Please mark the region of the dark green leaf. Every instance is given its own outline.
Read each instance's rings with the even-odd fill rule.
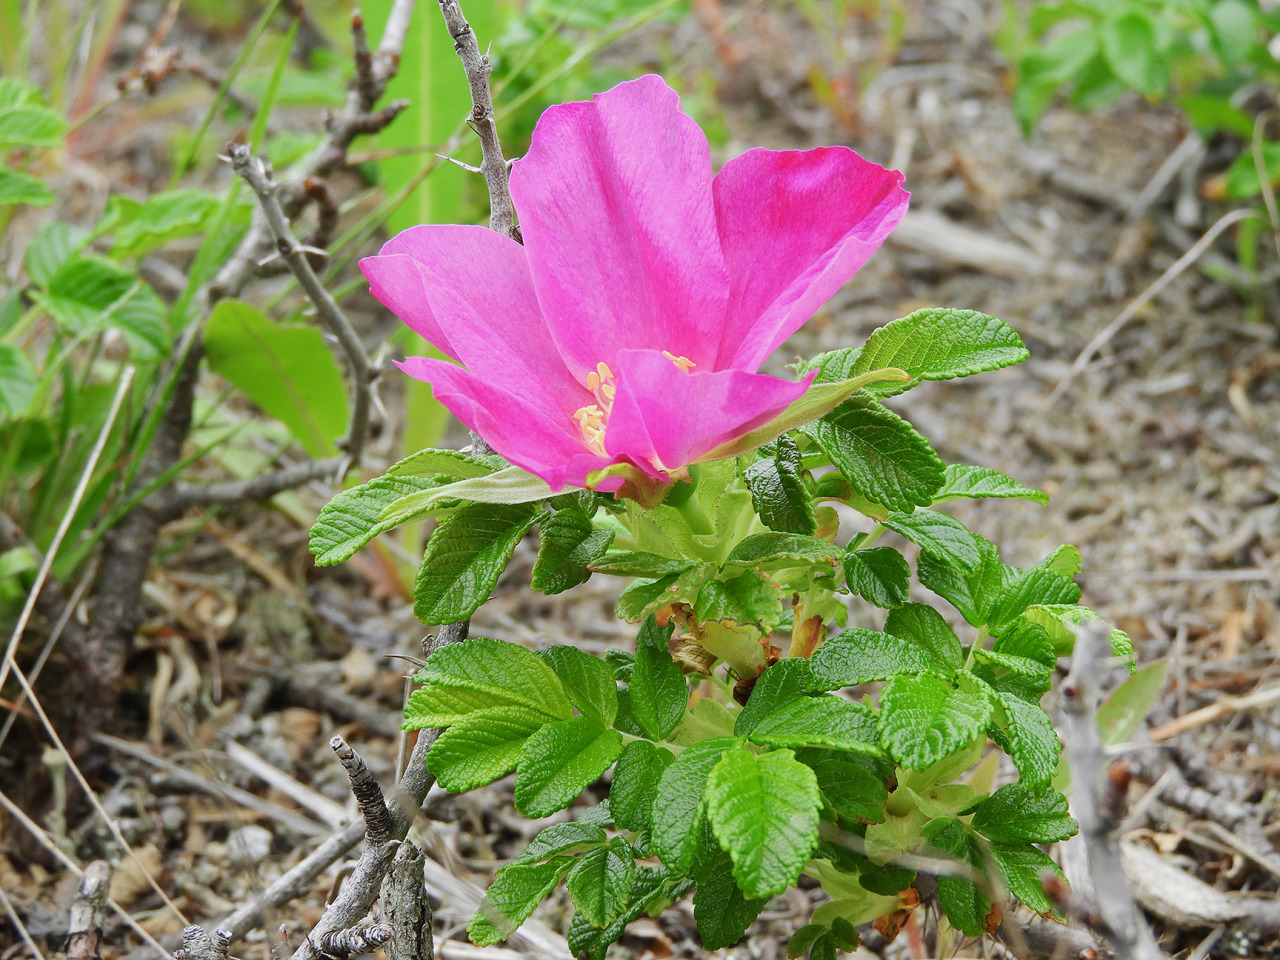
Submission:
[[[709,775],[706,790],[706,813],[720,845],[728,850],[733,862],[733,872],[744,895],[754,899],[781,893],[794,883],[818,841],[818,823],[821,798],[813,770],[796,760],[792,750],[777,750],[758,756],[745,746],[726,751]]]
[[[862,628],[853,628],[825,641],[812,657],[813,690],[831,690],[888,678],[901,674],[946,670],[947,664],[934,658],[929,650],[906,638]]]
[[[981,560],[977,568],[969,574],[928,553],[922,553],[917,564],[917,576],[922,584],[952,603],[970,625],[979,626],[987,622],[989,610],[1004,587],[1004,571],[994,545],[980,537],[975,537]]]
[[[801,469],[799,452],[795,442],[787,433],[778,438],[776,455],[762,457],[748,466],[742,474],[751,492],[754,506],[763,523],[774,531],[807,535],[813,534],[816,524],[813,504],[806,489]]]
[[[1033,788],[1037,788],[1050,781],[1057,769],[1060,746],[1050,718],[1038,703],[1001,688],[1001,684],[995,682],[995,694],[1005,721],[1002,744],[1013,759],[1022,781]]]
[[[876,754],[880,753],[875,714],[867,707],[827,694],[796,698],[771,712],[756,724],[750,735],[752,742],[783,747],[827,746],[858,753]]]
[[[1045,567],[1038,566],[1021,572],[994,598],[987,615],[987,621],[991,629],[996,630],[1010,623],[1030,606],[1052,604],[1073,604],[1081,597],[1080,587],[1068,578]]]
[[[972,827],[995,842],[1008,844],[1029,843],[1052,843],[1068,839],[1077,832],[1078,824],[1068,814],[1067,799],[1060,793],[1051,789],[1035,792],[1020,784],[1006,784],[973,809]]]
[[[906,602],[909,592],[910,568],[905,558],[895,549],[888,547],[874,547],[846,552],[843,564],[845,575],[850,589],[875,605],[885,608],[899,607]]]
[[[592,926],[603,927],[615,921],[623,912],[632,893],[635,865],[629,846],[623,838],[617,837],[607,845],[594,848],[581,855],[567,877],[566,886],[577,911]]]
[[[346,561],[378,535],[395,525],[380,523],[378,518],[386,507],[408,494],[442,485],[442,481],[431,477],[405,476],[384,476],[339,493],[322,508],[310,531],[309,549],[315,555],[317,567]]]
[[[912,513],[894,513],[882,521],[883,525],[918,545],[924,550],[951,566],[955,567],[967,574],[973,572],[981,562],[977,539],[961,522],[947,515],[932,510],[918,509]]]
[[[489,946],[507,938],[530,916],[543,899],[551,893],[576,861],[570,857],[557,857],[542,863],[513,863],[502,869],[491,883],[479,908],[467,928],[471,941],[479,946]]]
[[[993,932],[999,922],[999,913],[992,910],[994,905],[989,894],[969,880],[957,875],[938,877],[938,901],[951,924],[967,936],[976,937]],[[982,876],[987,873],[986,857],[979,839],[967,830],[958,819],[938,819],[930,822],[925,828],[923,836],[928,844],[958,860],[963,867],[967,867],[969,875]]]
[[[511,707],[523,708],[542,715],[547,720],[568,719],[571,715],[571,707],[559,678],[538,656],[519,645],[487,638],[473,638],[441,648],[432,654],[413,679],[425,685],[412,694],[405,708],[405,729],[442,727],[483,712]]]
[[[583,917],[575,916],[568,932],[569,947],[576,957],[584,954],[591,960],[604,960],[608,946],[621,937],[627,925],[646,911],[660,903],[673,901],[683,895],[691,885],[690,881],[673,877],[664,869],[637,864],[629,903],[623,914],[611,924],[603,929],[592,927]]]
[[[934,503],[960,499],[981,498],[1013,498],[1030,500],[1042,504],[1049,503],[1049,497],[1041,491],[1026,487],[1015,480],[998,471],[984,467],[948,464],[945,470],[945,478],[942,488],[935,494]]]
[[[696,885],[693,899],[695,920],[704,950],[711,951],[723,949],[737,943],[768,902],[768,898],[747,899],[737,885],[732,872],[732,861],[728,853],[719,847],[709,828],[704,822],[703,831],[693,869],[693,875]]]
[[[580,716],[544,725],[525,742],[519,762],[514,794],[517,809],[528,817],[544,817],[566,807],[589,785],[600,777],[621,753],[622,737],[618,731],[606,728],[596,717]]]
[[[636,831],[650,830],[652,823],[653,805],[661,777],[674,758],[671,751],[644,740],[634,740],[626,745],[617,761],[610,790],[610,804],[617,826],[621,829]]]
[[[685,714],[688,703],[688,685],[681,670],[671,657],[667,645],[674,625],[659,627],[651,616],[643,624],[637,637],[635,662],[632,669],[629,690],[632,719],[647,738],[656,741],[663,740],[673,731]]]
[[[619,617],[630,622],[640,622],[661,608],[670,604],[680,602],[693,604],[701,587],[716,574],[715,565],[703,563],[692,567],[681,573],[668,575],[656,580],[638,579],[626,588],[619,597],[616,608]]]
[[[884,821],[886,816],[884,808],[888,795],[883,777],[875,768],[875,763],[857,755],[829,749],[808,749],[797,752],[797,759],[813,769],[820,790],[846,829],[860,822],[875,823]]]
[[[948,668],[959,669],[963,663],[964,655],[962,646],[954,631],[942,616],[933,607],[918,603],[908,603],[890,612],[885,623],[885,632],[912,641],[936,661]]]
[[[695,565],[694,561],[665,557],[650,553],[626,551],[604,554],[604,556],[590,564],[592,570],[610,575],[634,577],[662,578],[689,570]]]
[[[775,712],[798,698],[806,695],[814,683],[810,661],[802,658],[787,658],[768,666],[759,677],[735,723],[734,731],[737,736],[749,736],[758,724]]]
[[[737,544],[726,559],[726,565],[758,565],[768,568],[789,566],[823,560],[834,560],[840,557],[840,549],[827,541],[802,534],[770,532],[757,534],[747,537]]]
[[[855,395],[821,419],[804,427],[862,497],[893,510],[910,511],[917,506],[928,506],[944,480],[944,465],[925,438],[908,423],[863,391]]]
[[[1058,881],[1065,882],[1064,874],[1049,855],[1034,847],[1023,844],[1008,846],[996,843],[992,847],[991,852],[1010,893],[1037,912],[1043,915],[1056,915],[1053,902],[1045,892],[1044,881],[1046,877],[1055,877]]]
[[[414,613],[421,622],[428,624],[448,624],[467,620],[488,597],[521,539],[546,514],[539,514],[529,505],[477,504],[467,505],[441,520],[430,538],[414,584]]]
[[[612,669],[602,660],[574,647],[557,645],[540,652],[539,656],[552,667],[562,684],[570,702],[583,715],[595,717],[606,726],[611,726],[617,716],[618,706],[617,688]]]
[[[591,575],[590,565],[603,556],[613,538],[612,531],[595,529],[586,514],[574,510],[560,510],[539,524],[540,548],[532,571],[532,588],[547,595],[557,594],[588,580]]]
[[[521,863],[533,863],[563,854],[575,854],[595,846],[600,846],[608,843],[608,836],[600,824],[580,819],[572,822],[554,824],[541,830],[529,843],[514,862]]]
[[[692,866],[697,845],[699,828],[703,818],[708,777],[726,751],[739,745],[740,741],[730,736],[703,741],[685,749],[663,772],[654,801],[652,837],[654,849],[663,862],[677,874],[687,874]]]
[[[882,744],[891,757],[909,770],[921,771],[971,742],[986,726],[991,714],[991,704],[985,696],[957,689],[937,676],[924,674],[917,676],[897,675],[887,683],[881,695],[880,734]]]

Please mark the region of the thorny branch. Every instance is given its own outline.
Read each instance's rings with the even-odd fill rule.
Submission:
[[[490,226],[494,231],[516,240],[522,240],[509,189],[509,171],[498,136],[489,81],[491,69],[488,55],[480,52],[478,41],[457,0],[438,0],[443,17],[465,71],[472,100],[472,109],[467,119],[480,140],[482,152],[481,172],[487,185],[490,203]]]

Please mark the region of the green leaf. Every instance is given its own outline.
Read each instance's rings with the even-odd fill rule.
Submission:
[[[972,626],[981,626],[987,622],[988,612],[1004,586],[1004,571],[994,545],[980,537],[976,537],[981,563],[972,572],[966,573],[930,553],[922,553],[917,564],[917,577],[921,583],[950,602]]]
[[[671,574],[656,580],[637,579],[622,592],[617,602],[616,611],[621,619],[631,622],[640,622],[664,606],[677,602],[694,603],[701,586],[716,574],[715,566],[708,563],[701,563],[678,574]]]
[[[542,479],[514,466],[483,476],[463,479],[415,494],[411,494],[387,507],[379,520],[394,525],[427,516],[437,509],[441,500],[464,500],[484,504],[507,505],[519,505],[539,502],[553,495],[550,487]]]
[[[749,738],[756,743],[782,747],[827,746],[859,753],[880,754],[876,716],[868,707],[828,694],[796,698],[764,717],[754,727]]]
[[[205,327],[204,347],[210,368],[235,386],[268,415],[280,421],[311,456],[319,458],[337,454],[336,441],[345,433],[350,419],[343,376],[320,331],[316,326],[278,324],[250,305],[225,299],[215,307]]]
[[[1020,618],[1011,625],[1003,629],[989,652],[998,657],[1003,665],[1025,676],[1047,680],[1057,662],[1057,657],[1047,632],[1044,628]],[[978,654],[988,652],[979,650]]]
[[[541,651],[538,655],[552,667],[562,684],[571,704],[583,714],[597,718],[606,726],[612,726],[618,711],[618,693],[611,666],[600,659],[572,646],[556,645]]]
[[[821,794],[847,828],[860,822],[873,823],[883,822],[886,818],[885,807],[888,797],[885,781],[865,758],[834,750],[820,749],[808,749],[797,752],[797,759],[813,769]]]
[[[532,588],[547,595],[557,594],[588,580],[591,575],[590,566],[603,556],[614,536],[612,531],[595,529],[586,514],[576,510],[560,510],[542,522],[539,528],[540,548],[532,572]]]
[[[776,711],[797,699],[807,695],[814,682],[810,661],[802,658],[787,658],[768,666],[759,677],[735,723],[734,733],[739,736],[749,736],[756,726]]]
[[[747,466],[742,474],[751,492],[754,506],[763,523],[774,531],[807,535],[813,534],[816,528],[814,508],[804,482],[797,445],[790,435],[784,433],[778,437],[778,448],[776,456],[764,456]]]
[[[144,204],[116,194],[110,199],[102,222],[95,232],[113,236],[112,256],[122,260],[141,257],[179,238],[199,233],[220,205],[220,199],[209,191],[190,189],[151,194]]]
[[[943,513],[926,509],[918,509],[912,513],[894,513],[881,522],[885,527],[896,532],[944,562],[966,573],[972,573],[982,561],[975,536],[959,521]]]
[[[455,722],[433,743],[427,757],[427,767],[443,788],[453,793],[462,793],[490,783],[515,769],[520,758],[523,746],[529,737],[548,722],[547,714],[520,707],[508,707],[478,712],[475,716]]]
[[[636,655],[629,684],[632,719],[647,738],[656,741],[666,739],[684,717],[688,703],[688,685],[681,670],[670,655],[667,645],[674,626],[658,627],[654,619],[650,616],[641,627],[636,642]]]
[[[692,866],[697,845],[699,829],[706,806],[705,799],[709,775],[727,751],[740,745],[741,741],[731,736],[702,741],[682,751],[662,774],[655,797],[652,815],[652,835],[654,850],[665,864],[677,874],[687,874]]]
[[[1169,80],[1168,63],[1158,47],[1155,30],[1149,19],[1141,13],[1134,12],[1105,21],[1100,28],[1101,45],[1109,66],[1116,76],[1134,90],[1149,96],[1162,96],[1167,90]]]
[[[936,661],[949,669],[960,669],[964,660],[963,648],[953,629],[935,609],[927,605],[913,602],[905,604],[889,612],[885,625],[885,633],[912,641]]]
[[[13,204],[23,204],[36,207],[43,207],[51,205],[55,198],[53,192],[39,179],[30,175],[0,167],[0,205]]]
[[[709,580],[699,591],[695,605],[695,618],[702,623],[717,621],[756,626],[765,637],[782,621],[784,592],[779,584],[762,571],[755,569],[748,569],[732,580]]]
[[[518,766],[514,793],[517,810],[529,817],[544,817],[566,807],[589,785],[600,777],[621,753],[622,737],[618,731],[606,728],[596,717],[581,716],[548,724],[535,733],[525,742]]]
[[[434,478],[411,476],[384,476],[339,493],[322,508],[310,531],[309,548],[318,567],[346,561],[379,534],[392,528],[394,524],[379,523],[378,518],[387,505],[410,493],[442,485]]]
[[[947,664],[934,658],[930,651],[906,638],[863,628],[853,628],[825,641],[812,657],[813,690],[831,690],[889,678],[899,674],[946,670]]]
[[[736,544],[726,559],[726,565],[757,565],[767,568],[778,568],[812,563],[816,561],[839,559],[841,550],[828,541],[802,534],[770,532],[750,535]]]
[[[467,928],[471,941],[478,946],[489,946],[505,939],[515,932],[537,907],[556,887],[575,862],[572,857],[557,857],[542,863],[513,863],[500,870],[490,885],[480,906]]]
[[[1052,843],[1068,839],[1078,831],[1078,823],[1068,815],[1068,805],[1065,796],[1052,789],[1036,792],[1021,784],[1005,784],[973,810],[972,827],[996,843],[1012,844],[1027,843]]]
[[[39,288],[47,290],[54,276],[62,266],[89,241],[89,231],[58,221],[51,221],[41,225],[26,250],[27,269],[33,283]]]
[[[822,419],[805,427],[805,432],[813,438],[860,495],[893,510],[911,511],[915,506],[928,506],[944,480],[944,465],[925,438],[903,419],[864,392],[855,395]]]
[[[495,456],[480,457],[448,449],[426,448],[401,459],[387,470],[387,475],[427,477],[445,476],[454,479],[465,479],[487,476],[500,469],[503,462]]]
[[[866,386],[883,381],[905,381],[909,377],[904,371],[894,369],[871,370],[858,376],[836,382],[814,383],[802,396],[787,407],[771,421],[717,447],[700,457],[700,461],[714,461],[737,456],[757,448],[781,435],[827,414]]]
[[[1089,608],[1072,604],[1038,604],[1028,607],[1022,614],[1029,621],[1045,628],[1058,655],[1069,655],[1074,646],[1075,637],[1070,626],[1101,619]],[[1132,663],[1133,655],[1132,645],[1126,634],[1113,626],[1108,637],[1113,654]]]
[[[880,734],[882,746],[896,762],[910,770],[921,771],[972,741],[986,726],[991,714],[991,703],[985,696],[960,690],[931,673],[918,676],[897,675],[888,681],[881,695]]]
[[[674,758],[671,751],[644,740],[633,740],[625,746],[616,763],[609,795],[610,804],[616,824],[621,830],[648,831],[652,825],[653,806],[661,777]]]
[[[414,584],[414,613],[422,623],[446,624],[467,620],[487,598],[523,536],[545,516],[527,505],[505,505],[476,503],[467,505],[441,520],[430,538]]]
[[[706,813],[718,840],[733,860],[733,872],[744,895],[753,899],[780,894],[795,882],[818,841],[818,823],[821,798],[813,770],[796,760],[792,750],[778,750],[758,756],[745,746],[727,751],[709,774],[706,793]]]
[[[39,379],[26,354],[18,347],[8,344],[0,344],[0,419],[21,417],[28,413],[39,388]]]
[[[1012,622],[1031,606],[1038,605],[1074,604],[1081,596],[1080,587],[1068,578],[1044,566],[1037,566],[1018,573],[994,599],[988,612],[987,620],[990,627],[996,630]]]
[[[593,571],[618,576],[660,578],[684,572],[695,566],[695,561],[665,557],[645,552],[615,551],[592,563],[591,567]]]
[[[951,924],[967,936],[977,937],[994,931],[999,922],[999,913],[993,910],[994,905],[989,894],[970,881],[959,876],[939,876],[938,881],[938,896],[940,905]],[[937,819],[926,825],[923,836],[927,843],[956,859],[969,870],[970,875],[983,876],[987,871],[985,854],[979,839],[957,819]]]
[[[1062,84],[1074,78],[1099,50],[1098,32],[1092,25],[1056,34],[1050,42],[1027,53],[1019,65],[1019,82],[1013,98],[1014,113],[1028,138],[1039,116]]]
[[[629,904],[623,914],[610,925],[602,929],[592,927],[583,917],[575,916],[570,926],[567,939],[574,956],[585,956],[590,960],[604,960],[608,946],[621,937],[627,925],[648,910],[655,909],[661,904],[673,902],[687,891],[692,882],[681,878],[673,878],[666,869],[642,865],[637,865]]]
[[[884,608],[895,608],[905,603],[909,594],[910,568],[905,558],[895,549],[888,547],[874,547],[864,549],[847,551],[843,562],[844,572],[850,589],[875,605]]]
[[[1027,360],[1029,352],[1016,332],[1003,321],[976,311],[945,308],[926,308],[891,322],[873,332],[858,356],[851,371],[855,375],[880,367],[895,367],[905,371],[912,377],[908,383],[886,382],[869,386],[866,390],[874,396],[883,397],[900,393],[925,380],[947,380],[1010,366]]]
[[[1099,708],[1097,717],[1102,745],[1108,747],[1123,743],[1132,738],[1154,705],[1162,688],[1169,664],[1168,660],[1161,660],[1150,664],[1136,671],[1109,695]]]
[[[0,107],[0,147],[51,147],[61,144],[67,124],[57,112],[47,107],[31,104]]]
[[[1049,717],[1037,702],[1032,702],[1012,692],[1001,689],[999,684],[994,684],[996,698],[1005,720],[1002,745],[1013,759],[1022,781],[1033,788],[1037,788],[1050,781],[1057,769],[1060,745]]]
[[[603,826],[593,820],[581,818],[571,822],[554,824],[541,830],[529,843],[513,863],[534,863],[558,855],[579,853],[592,847],[605,845],[610,841]]]
[[[1224,66],[1231,67],[1244,61],[1258,44],[1259,21],[1250,6],[1242,0],[1220,0],[1209,9],[1209,19],[1216,48]]]
[[[432,653],[413,679],[425,686],[412,694],[406,709],[405,730],[444,726],[482,711],[510,707],[520,707],[542,714],[549,720],[568,719],[573,711],[557,674],[540,657],[520,645],[487,638],[471,638],[442,648]]]
[[[945,469],[944,484],[934,497],[933,504],[952,500],[989,498],[1006,499],[1025,499],[1041,504],[1049,503],[1048,495],[1040,491],[1026,486],[998,471],[986,467],[948,464]]]
[[[581,855],[567,877],[566,886],[577,911],[592,926],[603,927],[611,923],[621,915],[631,895],[635,869],[634,858],[625,839],[617,837],[607,845],[595,848]]]
[[[693,869],[693,875],[696,885],[694,896],[694,916],[704,951],[719,950],[737,943],[768,902],[768,897],[747,900],[734,880],[731,856],[718,846],[705,823]]]
[[[1042,915],[1056,915],[1054,904],[1045,891],[1044,880],[1047,876],[1052,876],[1065,883],[1065,876],[1049,855],[1034,847],[1026,845],[1007,846],[999,843],[992,845],[991,853],[1011,894]]]

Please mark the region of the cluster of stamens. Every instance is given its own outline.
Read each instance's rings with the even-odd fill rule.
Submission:
[[[608,421],[616,393],[616,379],[610,367],[605,362],[598,362],[595,371],[588,373],[586,380],[587,389],[593,394],[597,402],[581,407],[572,415],[589,449],[602,456],[607,456],[604,440]],[[663,350],[663,354],[683,372],[688,373],[696,364],[687,358]]]

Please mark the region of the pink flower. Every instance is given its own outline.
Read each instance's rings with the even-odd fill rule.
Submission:
[[[714,178],[707,139],[660,77],[651,75],[621,84],[591,100],[553,106],[538,121],[528,153],[514,164],[510,183],[525,245],[478,226],[428,225],[408,229],[360,264],[375,296],[425,338],[462,365],[414,356],[399,364],[406,373],[431,383],[438,399],[505,458],[560,489],[566,484],[616,491],[621,477],[590,475],[614,464],[630,464],[658,482],[725,443],[769,421],[806,391],[810,379],[794,382],[756,373],[762,362],[856,272],[904,215],[908,200],[900,173],[885,170],[841,146],[798,151],[751,150],[727,163]]]

